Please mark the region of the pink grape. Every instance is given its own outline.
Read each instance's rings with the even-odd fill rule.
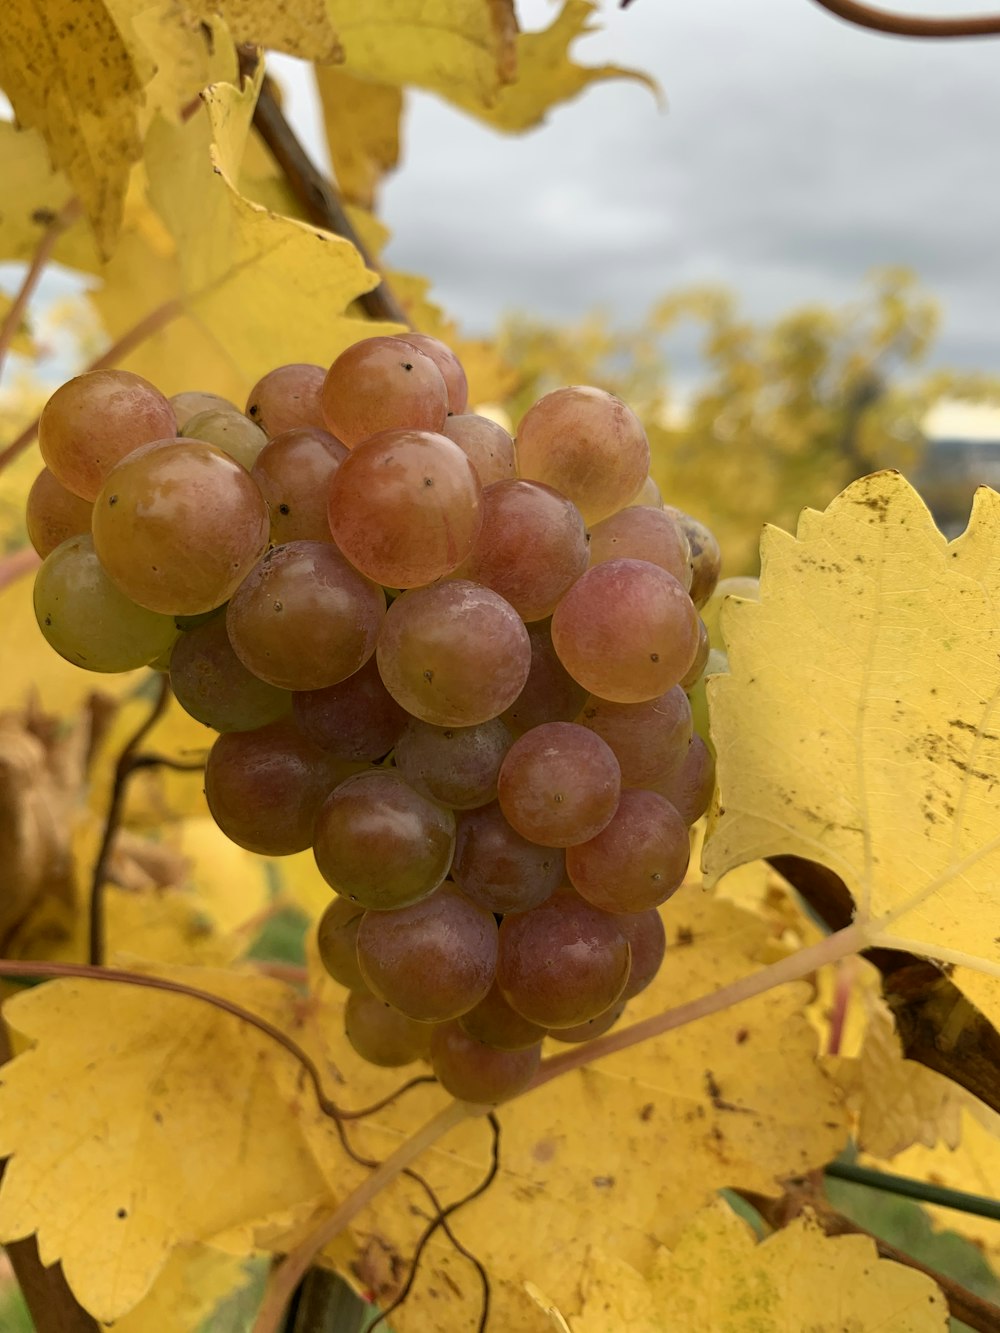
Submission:
[[[540,904],[565,881],[565,855],[561,849],[541,846],[522,837],[506,820],[498,804],[494,802],[479,809],[461,812],[457,820],[457,835],[452,877],[466,896],[493,912],[501,914],[527,910]]]
[[[237,657],[257,676],[284,690],[313,690],[336,684],[356,672],[374,653],[377,636],[385,614],[384,590],[360,574],[331,543],[299,541],[269,549],[233,594],[226,614],[227,630]]]
[[[664,511],[675,519],[687,537],[691,553],[692,580],[690,586],[690,595],[696,607],[701,608],[711,596],[718,582],[721,569],[721,552],[717,539],[703,523],[683,511],[667,505]]]
[[[252,389],[247,401],[246,415],[271,438],[291,429],[304,428],[324,429],[325,425],[322,413],[321,394],[326,372],[322,366],[303,363],[294,363],[278,367],[264,375]]]
[[[271,539],[276,545],[299,540],[332,542],[328,513],[328,495],[334,473],[349,452],[341,442],[324,430],[316,428],[296,428],[274,436],[259,453],[251,469],[251,475],[261,491],[269,510]]]
[[[340,354],[329,368],[322,389],[322,409],[326,428],[351,449],[373,436],[388,431],[436,432],[441,430],[448,412],[448,390],[443,376],[432,358],[400,337],[377,336],[358,341]]]
[[[580,724],[595,732],[610,746],[620,764],[623,787],[648,787],[666,778],[678,768],[685,758],[693,732],[692,708],[682,686],[676,685],[658,697],[641,703],[616,703],[593,696],[589,696],[577,718]]]
[[[682,763],[670,776],[656,785],[656,790],[670,802],[688,825],[692,824],[706,812],[711,802],[715,781],[715,763],[712,755],[702,738],[695,733]]]
[[[625,558],[646,560],[671,573],[686,590],[690,587],[692,575],[690,548],[687,537],[675,518],[661,509],[633,505],[620,511],[590,528],[589,563],[595,565],[610,559]]]
[[[571,676],[594,695],[616,702],[637,703],[660,696],[685,676],[695,658],[699,635],[697,614],[685,589],[672,575],[645,560],[615,559],[593,566],[576,582],[557,607],[552,620],[552,642],[561,661]]]
[[[522,1092],[536,1075],[541,1059],[541,1041],[527,1048],[514,1050],[499,1050],[489,1046],[469,1035],[457,1021],[440,1026],[435,1030],[431,1043],[431,1065],[444,1090],[457,1100],[478,1104],[498,1104]]]
[[[468,384],[466,375],[459,359],[452,349],[435,337],[420,333],[409,332],[400,336],[401,340],[416,348],[427,356],[435,363],[445,382],[447,393],[447,410],[449,414],[460,414],[466,411],[468,400]]]
[[[509,433],[500,425],[487,417],[472,413],[448,416],[441,432],[455,442],[469,458],[484,488],[494,482],[511,479],[516,476],[515,444]]]
[[[538,400],[523,417],[517,430],[516,449],[520,476],[546,483],[573,501],[589,525],[600,521],[631,502],[643,484],[649,471],[650,453],[646,435],[637,417],[619,398],[598,388],[575,386],[554,390]]]
[[[708,631],[704,622],[699,619],[698,644],[695,657],[688,671],[680,683],[682,688],[689,691],[698,683],[705,671],[711,647]]]
[[[345,1033],[351,1046],[368,1063],[387,1068],[399,1067],[429,1056],[433,1029],[431,1025],[418,1022],[401,1013],[366,991],[354,991],[348,998],[344,1013]]]
[[[321,916],[317,928],[317,947],[320,959],[326,972],[338,983],[353,991],[367,989],[357,961],[357,933],[366,909],[346,898],[335,896]]]
[[[620,1000],[627,1001],[648,987],[657,975],[666,951],[666,936],[661,914],[653,908],[643,912],[623,914],[616,917],[618,927],[629,943],[631,951],[631,970]]]
[[[26,505],[26,523],[29,539],[35,550],[43,559],[70,537],[91,533],[93,504],[70,491],[59,482],[48,468],[43,468],[36,478],[28,494]]]
[[[378,639],[377,658],[383,681],[395,700],[413,716],[438,727],[472,726],[496,717],[516,699],[528,676],[531,654],[528,632],[514,609],[497,594],[469,581],[453,580],[414,590],[397,598],[390,607]]]
[[[294,693],[293,710],[298,725],[314,743],[346,760],[370,762],[383,758],[392,750],[406,725],[408,716],[387,691],[379,674],[376,660],[372,657],[356,672],[337,684],[321,689]]]
[[[577,1044],[589,1041],[609,1031],[624,1013],[625,1001],[620,999],[601,1014],[582,1023],[571,1027],[553,1030],[551,1034],[554,1040],[565,1043]]]
[[[527,626],[531,650],[531,660],[528,677],[520,693],[510,707],[503,712],[502,719],[516,738],[542,723],[557,721],[575,721],[587,698],[587,692],[569,675],[557,656],[551,640],[550,621],[534,622]]]
[[[623,792],[616,812],[605,828],[591,840],[568,848],[566,855],[567,875],[579,894],[594,906],[613,913],[641,912],[661,904],[682,884],[690,858],[688,827],[669,801],[651,791],[629,789]]]
[[[471,464],[462,450],[445,436],[427,431],[410,429],[386,431],[360,442],[336,470],[329,492],[329,524],[334,540],[351,562],[370,578],[393,589],[422,586],[454,571],[470,554],[482,524],[482,489]]]
[[[435,801],[457,810],[465,810],[482,806],[495,799],[500,765],[514,739],[501,721],[495,718],[469,728],[435,727],[412,717],[396,743],[395,762],[400,773],[417,791]]]
[[[611,821],[619,802],[621,787],[620,767],[610,747],[593,732],[574,723],[551,723],[540,725],[517,740],[508,752],[500,771],[498,787],[499,806],[512,827],[529,841],[550,847],[568,847],[594,837]]]
[[[372,770],[347,779],[331,793],[317,816],[314,834],[314,856],[321,874],[337,892],[369,909],[388,910],[403,907],[428,896],[443,882],[451,865],[455,841],[455,816],[414,791],[398,774],[389,770]]]
[[[169,660],[170,682],[174,695],[184,710],[199,721],[219,732],[251,730],[261,727],[287,714],[293,704],[290,693],[265,682],[250,672],[235,654],[227,633],[225,616],[221,614],[181,634],[174,646]]]
[[[478,1041],[499,1050],[518,1050],[533,1046],[547,1035],[546,1029],[523,1018],[505,1000],[498,985],[495,981],[486,996],[475,1006],[457,1020],[466,1033]]]

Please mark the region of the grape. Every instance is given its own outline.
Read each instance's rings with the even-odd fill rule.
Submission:
[[[509,1004],[524,1017],[546,1028],[573,1027],[605,1012],[620,996],[626,984],[630,965],[630,947],[613,916],[589,905],[571,890],[563,889],[534,910],[505,917],[501,926],[496,980]]]
[[[579,894],[594,906],[613,913],[641,912],[663,903],[682,883],[689,863],[690,847],[687,826],[670,802],[652,791],[630,789],[623,791],[617,810],[608,824],[593,840],[568,848],[566,855],[567,875]]]
[[[401,338],[379,336],[365,339],[347,348],[331,365],[322,388],[322,409],[326,428],[351,448],[379,433],[400,430],[435,432],[442,429],[448,410],[448,390],[441,372],[432,358]]]
[[[408,332],[400,336],[401,340],[416,348],[427,356],[435,363],[445,382],[447,394],[447,410],[449,414],[463,414],[466,410],[468,399],[468,384],[465,372],[456,354],[441,340],[426,334]]]
[[[495,981],[486,996],[475,1006],[457,1020],[464,1031],[479,1042],[499,1050],[520,1050],[539,1043],[547,1034],[546,1029],[525,1019],[509,1006]]]
[[[278,367],[264,375],[251,390],[246,407],[246,414],[271,438],[292,429],[301,428],[325,429],[320,396],[326,374],[324,367],[303,363],[294,363]]]
[[[515,737],[545,722],[575,720],[587,698],[587,693],[567,672],[559,660],[551,641],[550,621],[534,622],[527,626],[531,650],[531,662],[527,679],[524,686],[512,705],[502,713],[502,719]]]
[[[495,482],[516,477],[514,441],[503,427],[489,418],[478,414],[464,413],[447,417],[441,432],[458,445],[469,458],[483,487]]]
[[[348,899],[336,896],[322,914],[317,927],[317,946],[320,959],[327,973],[338,983],[353,991],[363,991],[367,989],[358,964],[357,955],[357,934],[365,909]]]
[[[385,595],[382,589],[357,572],[331,543],[299,541],[269,549],[232,596],[227,612],[227,629],[235,652],[248,669],[271,684],[288,690],[315,690],[338,683],[356,672],[374,653],[377,635],[385,614]]]
[[[721,553],[718,542],[707,527],[689,514],[667,505],[664,511],[675,518],[687,537],[691,553],[692,581],[690,587],[691,597],[696,607],[701,608],[712,594],[719,579],[721,564]]]
[[[432,893],[444,880],[451,865],[455,841],[455,816],[414,791],[398,774],[388,770],[374,770],[349,778],[335,789],[323,805],[315,825],[314,856],[323,878],[338,892],[370,909],[382,911],[410,905]]]
[[[482,523],[482,489],[471,464],[460,448],[444,436],[421,430],[392,430],[369,438],[354,449],[336,471],[329,492],[329,524],[334,540],[356,567],[379,583],[394,589],[421,586],[452,572],[470,554]]]
[[[461,1016],[484,998],[493,982],[497,963],[498,929],[493,915],[469,901],[451,885],[445,885],[435,893],[417,903],[391,911],[367,912],[360,926],[357,944],[360,969],[371,991],[413,1019],[436,1023]]]
[[[291,694],[263,681],[249,671],[235,654],[229,639],[224,616],[219,615],[182,634],[174,646],[169,663],[171,688],[182,708],[199,721],[219,732],[250,730],[258,728],[287,714],[292,704]]]
[[[629,943],[631,951],[631,970],[620,1000],[627,1001],[645,989],[657,975],[665,953],[666,945],[666,936],[660,912],[653,908],[643,912],[624,914],[616,917],[617,925]]]
[[[299,692],[293,696],[293,708],[297,724],[314,743],[346,760],[372,762],[385,756],[391,751],[406,725],[408,716],[387,691],[379,674],[376,660],[372,658],[356,672],[339,683],[319,690]]]
[[[44,559],[63,542],[74,535],[90,535],[93,509],[92,503],[77,496],[63,486],[47,468],[43,468],[36,478],[28,494],[26,505],[26,522],[29,539],[36,552]]]
[[[573,503],[547,485],[516,479],[494,483],[484,490],[482,527],[470,554],[459,572],[463,576],[495,590],[508,601],[525,621],[536,621],[550,616],[563,595],[588,566],[588,547],[582,517]]]
[[[108,577],[97,558],[91,536],[82,534],[68,538],[47,556],[36,575],[34,590],[34,610],[40,628],[49,645],[66,660],[89,671],[122,672],[142,667],[170,649],[178,631],[172,619],[133,604]]]
[[[678,684],[654,699],[637,704],[617,703],[589,696],[577,720],[605,740],[615,754],[621,769],[623,787],[647,787],[675,772],[683,761],[692,737],[692,712],[690,703],[682,687]]]
[[[213,444],[238,462],[249,472],[252,468],[257,457],[267,442],[267,436],[253,421],[235,409],[209,409],[194,416],[186,423],[184,434],[186,438],[198,439]]]
[[[675,808],[686,824],[691,825],[707,811],[714,791],[715,773],[714,760],[703,739],[695,733],[682,764],[670,777],[656,784],[656,791],[667,799]]]
[[[466,810],[482,806],[496,798],[499,768],[514,739],[498,717],[468,728],[445,728],[433,726],[413,718],[408,724],[396,743],[395,762],[398,770],[414,789],[433,800],[454,809]]]
[[[141,445],[176,435],[177,421],[170,403],[150,382],[135,374],[121,370],[97,370],[73,378],[56,390],[47,403],[39,419],[38,438],[42,459],[59,482],[74,494],[94,502],[109,472],[119,461]]]
[[[328,515],[328,496],[333,475],[349,452],[343,444],[327,432],[316,428],[296,428],[275,436],[262,449],[252,467],[251,474],[263,495],[269,509],[271,540],[276,544],[299,540],[332,541]]]
[[[702,618],[706,626],[712,646],[720,649],[724,647],[720,626],[720,616],[723,604],[727,596],[735,596],[749,600],[758,601],[760,597],[760,578],[745,576],[735,576],[719,580],[711,596],[702,608]]]
[[[552,620],[552,641],[561,662],[578,683],[603,699],[626,703],[640,702],[660,696],[685,676],[695,657],[699,637],[697,612],[684,588],[672,575],[645,560],[613,559],[592,567],[576,582],[557,607]]]
[[[497,802],[477,809],[460,813],[457,820],[457,835],[452,877],[466,896],[492,912],[502,914],[527,910],[540,904],[564,882],[565,856],[562,850],[530,842],[513,829],[504,816]]]
[[[679,683],[683,689],[689,691],[699,682],[706,669],[710,651],[710,642],[707,627],[699,617],[699,633],[698,644],[695,657],[688,671]]]
[[[118,464],[110,473],[96,503],[93,518],[94,544],[103,567],[128,597],[149,609],[186,617],[216,608],[228,599],[265,550],[268,533],[267,509],[262,496],[244,469],[221,450],[204,442],[181,438],[147,445]]]
[[[621,999],[601,1014],[582,1023],[571,1027],[554,1030],[551,1035],[559,1042],[577,1044],[585,1042],[604,1034],[618,1021],[625,1009],[625,1001]]]
[[[433,1028],[428,1024],[417,1022],[401,1013],[366,991],[354,991],[348,998],[345,1008],[345,1034],[353,1049],[367,1062],[382,1067],[398,1067],[429,1056]]]
[[[593,526],[590,532],[589,562],[592,566],[614,558],[630,558],[648,561],[671,573],[685,589],[689,588],[692,574],[688,539],[674,517],[661,509],[631,506]]]
[[[575,723],[546,723],[521,736],[511,747],[501,768],[498,785],[500,809],[513,828],[528,840],[548,847],[565,847],[591,839],[609,823],[618,805],[621,787],[620,768],[611,748],[595,733]]]
[[[650,507],[657,510],[662,510],[664,506],[662,495],[659,487],[652,475],[647,475],[642,487],[632,501],[632,505],[638,505]]]
[[[455,580],[408,592],[392,602],[379,635],[377,656],[380,673],[389,693],[411,714],[435,726],[473,726],[497,716],[515,701],[527,678],[531,657],[529,634],[515,610],[497,594],[468,581]]]
[[[537,1072],[541,1058],[541,1042],[519,1050],[497,1050],[470,1036],[456,1021],[436,1028],[431,1043],[431,1065],[442,1087],[457,1100],[478,1104],[496,1104],[515,1096],[528,1086]]]
[[[281,719],[252,731],[229,732],[218,737],[209,754],[205,775],[205,794],[214,820],[230,840],[251,851],[272,857],[303,851],[311,844],[318,811],[328,795],[352,769],[308,741],[290,719]]]
[[[650,453],[646,435],[637,417],[618,397],[597,388],[575,386],[554,390],[538,400],[524,416],[517,430],[516,448],[520,476],[549,484],[574,502],[588,525],[598,522],[631,502],[643,484],[649,471]]]
[[[180,434],[184,434],[184,428],[189,420],[201,413],[209,410],[240,411],[235,403],[215,393],[204,391],[185,391],[169,397],[169,401],[174,411]]]

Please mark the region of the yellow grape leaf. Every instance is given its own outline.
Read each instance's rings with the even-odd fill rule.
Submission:
[[[517,23],[513,0],[368,0],[361,6],[354,0],[326,0],[326,6],[343,45],[345,68],[358,77],[400,86],[410,84],[437,92],[452,100],[469,99],[473,105],[491,106],[503,84],[515,77],[517,54]]]
[[[772,527],[763,532],[760,602],[727,600],[721,621],[729,651],[729,671],[709,684],[713,736],[718,750],[719,795],[703,858],[710,879],[747,860],[786,852],[818,861],[842,876],[875,936],[915,952],[1000,974],[995,882],[1000,853],[995,810],[1000,773],[1000,659],[996,650],[1000,625],[1000,495],[980,489],[967,532],[949,544],[917,494],[898,473],[881,472],[852,483],[824,512],[803,511],[795,537]]]
[[[651,1258],[657,1241],[670,1243],[717,1189],[730,1184],[772,1193],[778,1178],[812,1169],[837,1154],[847,1137],[838,1093],[815,1064],[815,1037],[801,1011],[810,988],[796,983],[558,1078],[501,1108],[501,1173],[486,1194],[452,1218],[455,1232],[492,1274],[495,1320],[503,1330],[535,1329],[540,1319],[520,1285],[546,1253],[545,1289],[558,1303],[573,1294],[586,1268],[588,1246],[598,1244],[640,1268]],[[707,993],[753,970],[769,933],[766,923],[689,885],[663,909],[670,945],[658,980],[628,1006],[625,1024]],[[473,1325],[480,1294],[474,1269],[443,1240],[432,1244],[411,1298],[391,1320],[400,1333],[447,1333]],[[348,1277],[374,1245],[389,1256],[408,1257],[427,1217],[427,1201],[410,1182],[398,1182],[363,1214],[352,1232],[327,1252]],[[459,1197],[482,1179],[489,1135],[483,1123],[464,1124],[418,1164],[446,1200]],[[351,1129],[358,1149],[380,1159],[398,1145],[399,1110],[390,1110]],[[373,1080],[337,1033],[334,1057],[360,1103],[394,1086],[390,1079]],[[412,1126],[430,1109],[416,1091],[405,1099]],[[551,1054],[568,1049],[552,1042]]]
[[[298,1063],[275,1042],[233,1016],[193,998],[117,983],[60,979],[19,994],[4,1005],[4,1019],[29,1049],[5,1066],[0,1094],[0,1155],[11,1154],[0,1189],[0,1233],[7,1241],[36,1231],[43,1264],[59,1260],[79,1301],[99,1320],[116,1320],[143,1300],[174,1249],[227,1233],[239,1239],[238,1254],[252,1251],[255,1226],[283,1226],[333,1200],[304,1132],[310,1121],[322,1119]],[[164,974],[228,998],[291,1033],[323,1062],[316,1031],[306,1029],[302,1000],[292,989],[262,977],[186,967]]]
[[[402,105],[402,93],[399,87],[356,77],[348,71],[337,67],[328,66],[316,68],[316,79],[323,110],[324,127],[335,179],[345,201],[369,209],[374,206],[375,195],[382,177],[397,165],[399,157],[399,123]]]
[[[115,1333],[196,1333],[224,1298],[247,1283],[245,1265],[237,1258],[200,1245],[175,1249],[150,1291],[138,1305],[114,1324]]]
[[[949,1328],[948,1303],[939,1288],[927,1275],[878,1256],[874,1241],[866,1236],[827,1237],[808,1212],[760,1243],[749,1228],[722,1200],[700,1213],[672,1250],[659,1249],[643,1273],[597,1249],[581,1284],[582,1312],[565,1319],[566,1306],[551,1317],[553,1326],[574,1333],[610,1333],[614,1328],[639,1333],[801,1333],[942,1333]]]
[[[5,260],[24,260],[33,255],[44,232],[47,221],[59,213],[74,192],[63,174],[52,170],[43,135],[37,130],[17,127],[9,121],[0,121],[0,174],[4,187],[0,200],[0,255]]]
[[[517,40],[517,79],[501,90],[492,104],[484,104],[463,95],[460,87],[447,90],[446,96],[496,129],[508,133],[524,132],[541,122],[552,106],[572,99],[593,83],[622,78],[642,83],[659,98],[660,94],[656,81],[644,73],[614,65],[580,66],[573,61],[568,48],[579,38],[594,30],[591,20],[598,7],[593,0],[564,0],[562,10],[547,29],[537,32],[522,33]]]
[[[327,0],[183,0],[190,10],[207,22],[220,13],[225,20],[235,43],[249,43],[282,51],[308,60],[329,61],[342,59],[342,51],[335,27],[331,21],[332,4]],[[374,0],[365,0],[365,6],[374,5]]]

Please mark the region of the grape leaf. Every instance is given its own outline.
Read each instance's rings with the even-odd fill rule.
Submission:
[[[949,1327],[947,1300],[930,1277],[879,1256],[872,1238],[854,1235],[827,1237],[808,1213],[758,1244],[748,1226],[720,1201],[699,1215],[671,1251],[660,1249],[644,1272],[596,1251],[582,1283],[582,1313],[564,1318],[565,1307],[550,1314],[551,1326],[565,1333],[607,1333],[608,1328],[627,1328],[630,1333],[669,1333],[681,1329],[717,1330],[721,1333],[802,1333],[883,1333],[941,1333]]]
[[[1000,855],[996,808],[1000,768],[1000,663],[997,648],[1000,619],[1000,495],[980,489],[967,532],[949,544],[916,493],[898,473],[881,472],[853,483],[823,512],[803,511],[796,536],[768,527],[763,535],[760,602],[728,600],[721,623],[729,651],[729,671],[709,684],[713,736],[718,752],[719,795],[703,856],[710,880],[741,862],[776,853],[792,853],[827,865],[843,878],[874,935],[916,952],[1000,974],[1000,941],[995,884]]]
[[[221,13],[235,42],[264,46],[306,59],[329,61],[342,59],[343,53],[336,29],[330,18],[331,5],[325,0],[184,0],[188,8],[204,22]]]
[[[203,1245],[177,1248],[150,1291],[136,1307],[113,1324],[116,1333],[197,1333],[207,1316],[211,1315],[221,1300],[246,1284],[247,1278],[243,1263],[235,1257],[214,1251]]]
[[[397,165],[399,157],[399,123],[402,106],[402,93],[399,87],[358,77],[343,68],[329,66],[316,68],[317,85],[323,109],[324,127],[335,179],[345,201],[369,209],[373,208],[376,192],[382,177]]]

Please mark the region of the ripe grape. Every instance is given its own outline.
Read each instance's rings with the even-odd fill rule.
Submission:
[[[43,559],[70,537],[90,533],[93,505],[65,488],[46,467],[36,477],[28,495],[26,505],[26,523],[29,539],[35,550]]]
[[[512,745],[501,767],[498,786],[499,805],[510,825],[529,841],[552,847],[568,847],[594,837],[611,821],[620,799],[621,785],[620,767],[610,747],[595,733],[575,723],[545,723],[522,736]]]
[[[705,671],[710,651],[710,642],[707,627],[699,617],[698,632],[698,644],[694,660],[680,683],[681,687],[687,691],[691,691],[701,678]]]
[[[189,616],[214,609],[226,602],[265,550],[268,536],[267,509],[261,494],[245,470],[224,452],[204,442],[181,438],[150,444],[121,461],[109,474],[93,510],[94,545],[104,568],[127,596],[154,611]]]
[[[628,980],[621,996],[621,1001],[627,1001],[645,989],[656,977],[663,959],[666,947],[666,936],[661,915],[656,908],[642,912],[623,914],[616,917],[618,927],[629,943],[631,951],[631,967]]]
[[[493,915],[469,901],[451,885],[445,885],[435,893],[417,903],[391,911],[367,912],[359,928],[357,944],[360,970],[372,992],[412,1018],[427,1022],[439,1022],[459,1017],[483,999],[493,982],[497,964],[498,930]]]
[[[554,1039],[560,1042],[574,1044],[586,1042],[604,1034],[618,1021],[625,1009],[625,1001],[620,999],[601,1014],[586,1021],[571,1027],[554,1030],[551,1034]]]
[[[340,984],[353,991],[362,991],[367,989],[358,964],[357,955],[357,933],[366,909],[346,898],[335,896],[321,916],[317,928],[317,947],[320,959],[327,973]]]
[[[469,458],[483,487],[502,480],[513,479],[516,475],[515,444],[509,433],[499,424],[487,417],[471,413],[465,413],[458,415],[449,415],[441,432],[457,444]]]
[[[630,789],[623,791],[616,813],[605,828],[592,839],[567,849],[566,866],[568,877],[579,894],[594,906],[613,913],[641,912],[663,903],[682,883],[689,863],[690,849],[687,825],[669,802],[652,791]]]
[[[482,806],[496,798],[499,768],[514,739],[498,717],[471,727],[436,727],[412,717],[396,743],[395,762],[398,770],[414,789],[433,800],[457,810],[466,810]]]
[[[98,559],[90,535],[80,534],[68,538],[47,556],[36,575],[34,590],[34,608],[39,627],[50,646],[69,662],[95,672],[124,672],[146,665],[170,649],[178,633],[173,619],[132,603],[109,578]]]
[[[313,428],[296,428],[275,436],[262,449],[252,467],[251,475],[261,491],[269,509],[271,541],[277,544],[305,540],[333,542],[328,513],[328,497],[333,475],[349,451],[341,442],[324,430]]]
[[[617,703],[593,696],[589,697],[576,720],[605,740],[615,754],[620,766],[623,787],[648,787],[675,772],[683,761],[692,737],[693,725],[691,705],[681,685],[676,685],[658,697],[639,703]]]
[[[531,650],[531,660],[528,677],[520,693],[510,707],[502,713],[502,719],[516,738],[542,723],[557,721],[569,722],[576,719],[587,698],[587,692],[569,675],[557,656],[551,640],[550,621],[534,622],[527,626]]]
[[[614,916],[589,905],[573,891],[564,889],[533,910],[505,917],[501,926],[496,979],[508,1003],[526,1019],[546,1028],[573,1027],[605,1012],[622,995],[630,969],[630,947]]]
[[[432,358],[400,337],[376,336],[353,344],[338,356],[327,373],[322,390],[322,407],[326,428],[351,449],[373,436],[388,431],[436,432],[441,430],[448,412],[448,390],[441,372]]]
[[[469,1035],[458,1021],[441,1025],[435,1030],[431,1043],[431,1065],[442,1087],[457,1100],[478,1104],[496,1104],[515,1096],[528,1086],[538,1070],[541,1057],[541,1041],[525,1049],[499,1050],[489,1046]]]
[[[413,332],[409,332],[400,336],[402,340],[422,352],[434,362],[441,374],[446,386],[447,396],[447,410],[449,414],[463,414],[466,410],[468,399],[468,384],[466,374],[456,354],[442,341],[429,335]]]
[[[402,1066],[429,1056],[433,1029],[431,1025],[414,1021],[365,990],[351,992],[345,1007],[345,1034],[353,1049],[366,1061],[377,1066],[390,1068]]]
[[[268,550],[234,593],[227,609],[227,629],[235,652],[248,669],[271,684],[287,690],[315,690],[338,683],[356,672],[374,653],[377,635],[385,614],[384,590],[360,574],[330,542],[296,541]]]
[[[642,486],[632,501],[632,505],[638,505],[650,507],[657,510],[661,510],[665,507],[660,488],[651,474],[647,476]]]
[[[451,865],[455,841],[455,816],[413,790],[398,774],[389,770],[373,770],[350,777],[332,792],[319,812],[314,831],[314,855],[321,874],[336,891],[372,910],[398,909],[428,896],[443,882]]]
[[[664,511],[675,518],[687,537],[691,553],[692,580],[690,586],[690,595],[696,607],[701,608],[712,594],[718,582],[721,566],[721,553],[717,539],[705,525],[687,513],[667,505]]]
[[[589,562],[592,566],[611,559],[628,558],[649,561],[673,575],[687,591],[690,586],[692,574],[688,539],[675,518],[664,510],[634,505],[621,510],[590,529]]]
[[[209,754],[205,774],[205,794],[214,820],[230,840],[251,851],[272,857],[303,851],[311,844],[317,815],[328,794],[351,772],[350,767],[312,744],[289,719],[281,719],[255,730],[224,733],[217,739]]]
[[[575,505],[550,487],[540,483],[516,479],[494,483],[484,490],[482,527],[471,552],[458,573],[494,590],[507,600],[527,623],[549,617],[566,591],[587,568],[588,552],[584,521]]]
[[[696,656],[699,634],[697,613],[685,589],[672,575],[645,560],[615,559],[593,566],[575,583],[557,607],[552,620],[552,639],[556,652],[569,673],[593,694],[613,702],[634,703],[655,698],[679,682],[686,674]]]
[[[438,727],[472,726],[496,717],[516,699],[526,681],[531,659],[530,642],[526,628],[514,609],[497,594],[471,582],[455,580],[409,591],[392,602],[379,635],[377,656],[380,673],[389,693],[412,715]]]
[[[177,421],[169,401],[150,382],[135,374],[121,370],[94,370],[70,380],[55,391],[40,415],[38,435],[42,459],[59,482],[73,493],[89,501],[95,501],[108,474],[117,463],[141,445],[176,435]]]
[[[713,795],[715,778],[715,763],[710,751],[701,737],[695,732],[683,762],[674,773],[656,785],[656,791],[669,801],[688,825],[692,824],[707,811]]]
[[[185,391],[169,397],[169,401],[174,411],[178,427],[178,434],[184,435],[187,422],[200,413],[210,410],[239,411],[237,405],[220,395],[205,391]]]
[[[295,693],[293,697],[293,708],[297,724],[314,743],[346,760],[370,762],[383,758],[393,749],[406,724],[408,715],[395,701],[384,686],[375,659],[371,658],[358,671],[337,684],[322,689]]]
[[[649,469],[650,451],[645,432],[637,417],[619,398],[598,388],[575,386],[553,390],[538,400],[526,413],[517,429],[516,448],[520,476],[547,483],[574,502],[588,525],[597,523],[631,502],[643,485]]]
[[[321,395],[326,372],[322,366],[304,363],[293,363],[278,367],[262,377],[251,391],[246,404],[246,415],[253,421],[271,438],[291,429],[302,428],[325,429],[322,411]]]
[[[524,838],[508,823],[497,802],[458,815],[455,854],[451,872],[452,877],[466,896],[492,912],[502,914],[527,910],[540,904],[564,882],[565,855],[561,848],[545,847]]]
[[[710,598],[702,608],[702,618],[706,626],[712,646],[721,649],[724,645],[720,627],[720,616],[725,599],[729,596],[735,596],[749,600],[758,601],[760,597],[760,578],[748,576],[735,576],[719,580]]]
[[[183,709],[199,721],[219,732],[253,730],[286,715],[292,706],[292,694],[262,680],[247,669],[234,652],[227,633],[225,616],[220,614],[182,634],[174,646],[169,661],[171,689]]]
[[[421,586],[452,572],[470,553],[482,525],[482,489],[469,460],[459,447],[442,435],[422,430],[389,430],[366,440],[355,448],[335,472],[329,493],[329,524],[334,540],[356,567],[376,581],[394,589]]]
[[[253,421],[235,409],[209,409],[192,417],[185,426],[185,437],[204,441],[213,444],[241,464],[247,471],[251,470],[257,457],[267,442],[267,436]]]
[[[457,1020],[464,1031],[479,1042],[499,1050],[521,1050],[539,1043],[547,1034],[546,1029],[525,1019],[512,1008],[504,998],[498,985],[495,981],[486,996],[475,1006]]]

